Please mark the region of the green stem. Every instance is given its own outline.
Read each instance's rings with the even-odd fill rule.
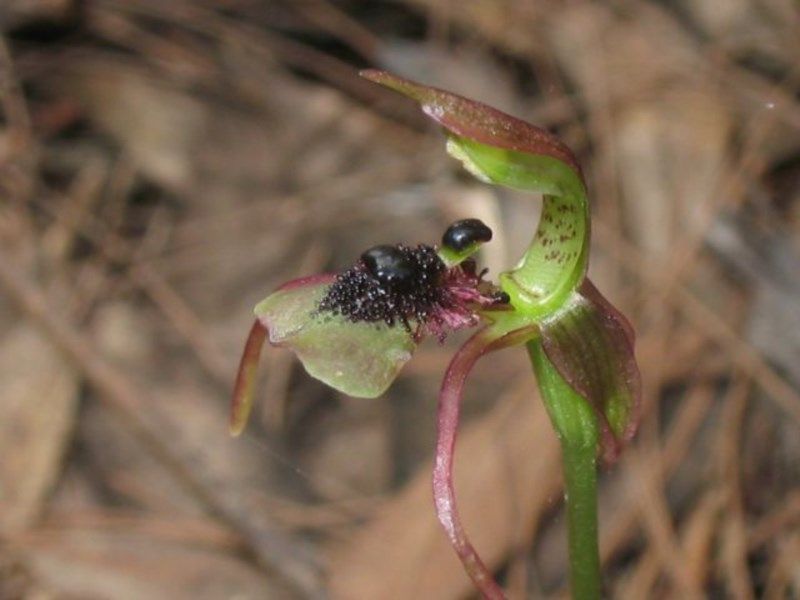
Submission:
[[[595,462],[596,450],[566,443],[562,444],[565,487],[565,499],[568,517],[570,564],[571,569],[570,578],[573,598],[582,600],[600,598],[600,572],[598,542],[597,503],[597,474]]]
[[[599,433],[597,419],[591,406],[567,384],[547,357],[539,340],[528,342],[528,350],[538,382],[542,398],[561,443],[564,475],[565,501],[567,511],[570,565],[570,582],[573,600],[592,600],[600,598],[601,583],[598,541],[597,498],[597,470],[596,461]]]

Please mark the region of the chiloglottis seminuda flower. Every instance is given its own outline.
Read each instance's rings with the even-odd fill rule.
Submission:
[[[474,218],[454,224],[446,231],[439,246],[382,245],[365,251],[352,267],[342,273],[310,276],[285,284],[259,304],[241,362],[233,397],[230,428],[235,435],[243,430],[252,402],[256,367],[263,342],[292,349],[310,375],[347,394],[367,398],[381,395],[427,335],[442,340],[449,331],[472,327],[478,330],[455,355],[445,373],[438,400],[438,428],[433,483],[436,514],[471,579],[485,598],[504,598],[502,591],[470,543],[458,516],[452,471],[460,404],[466,378],[479,357],[501,348],[524,345],[530,353],[549,414],[560,437],[575,435],[559,404],[547,398],[546,389],[561,386],[574,392],[589,407],[597,426],[597,457],[609,465],[637,430],[641,385],[634,353],[634,333],[626,318],[607,301],[587,277],[590,230],[590,214],[584,179],[573,152],[549,132],[475,101],[381,71],[367,70],[361,76],[417,100],[423,112],[441,126],[447,137],[447,151],[482,182],[543,194],[542,214],[532,241],[515,267],[500,274],[497,286],[485,280],[471,256],[492,237],[489,229]]]

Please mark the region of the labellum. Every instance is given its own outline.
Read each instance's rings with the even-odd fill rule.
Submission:
[[[243,429],[252,405],[257,362],[263,341],[294,351],[309,374],[336,389],[351,396],[369,398],[382,395],[425,337],[431,336],[443,342],[449,332],[479,325],[481,310],[502,308],[509,296],[483,278],[471,256],[480,247],[481,239],[491,238],[491,230],[475,218],[468,226],[479,233],[469,245],[442,259],[436,247],[422,244],[413,247],[401,244],[376,246],[365,251],[354,265],[341,273],[312,276],[288,282],[260,303],[255,309],[256,319],[241,362],[231,410],[231,432],[238,434]]]

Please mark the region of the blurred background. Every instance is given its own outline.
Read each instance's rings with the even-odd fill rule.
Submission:
[[[601,538],[606,594],[614,598],[800,598],[800,10],[795,0],[620,0],[609,2],[530,0],[1,0],[0,25],[0,599],[276,598],[455,599],[471,597],[471,588],[434,518],[429,484],[436,394],[443,371],[463,336],[425,343],[385,397],[372,401],[347,399],[309,378],[288,351],[266,349],[256,411],[245,436],[233,441],[227,435],[227,401],[254,304],[287,278],[344,267],[375,243],[436,242],[451,220],[478,216],[496,232],[480,259],[493,276],[516,261],[535,230],[540,199],[490,187],[471,179],[445,154],[443,137],[409,102],[356,77],[357,68],[379,67],[474,97],[556,132],[576,151],[587,175],[594,212],[592,277],[604,293],[634,321],[645,387],[643,421],[634,445],[601,481]],[[457,456],[457,487],[467,529],[513,598],[565,598],[566,551],[558,450],[523,351],[507,350],[482,360],[470,380]]]

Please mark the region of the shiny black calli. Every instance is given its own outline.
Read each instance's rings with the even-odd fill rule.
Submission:
[[[410,288],[420,276],[420,262],[402,247],[387,245],[378,245],[361,254],[361,260],[369,273],[381,284],[395,288]]]
[[[501,290],[493,292],[492,297],[497,304],[506,305],[510,303],[510,298],[508,294]]]
[[[443,235],[442,240],[442,245],[453,250],[460,252],[477,243],[485,243],[492,239],[492,230],[479,219],[471,218],[454,222],[448,228]]]

